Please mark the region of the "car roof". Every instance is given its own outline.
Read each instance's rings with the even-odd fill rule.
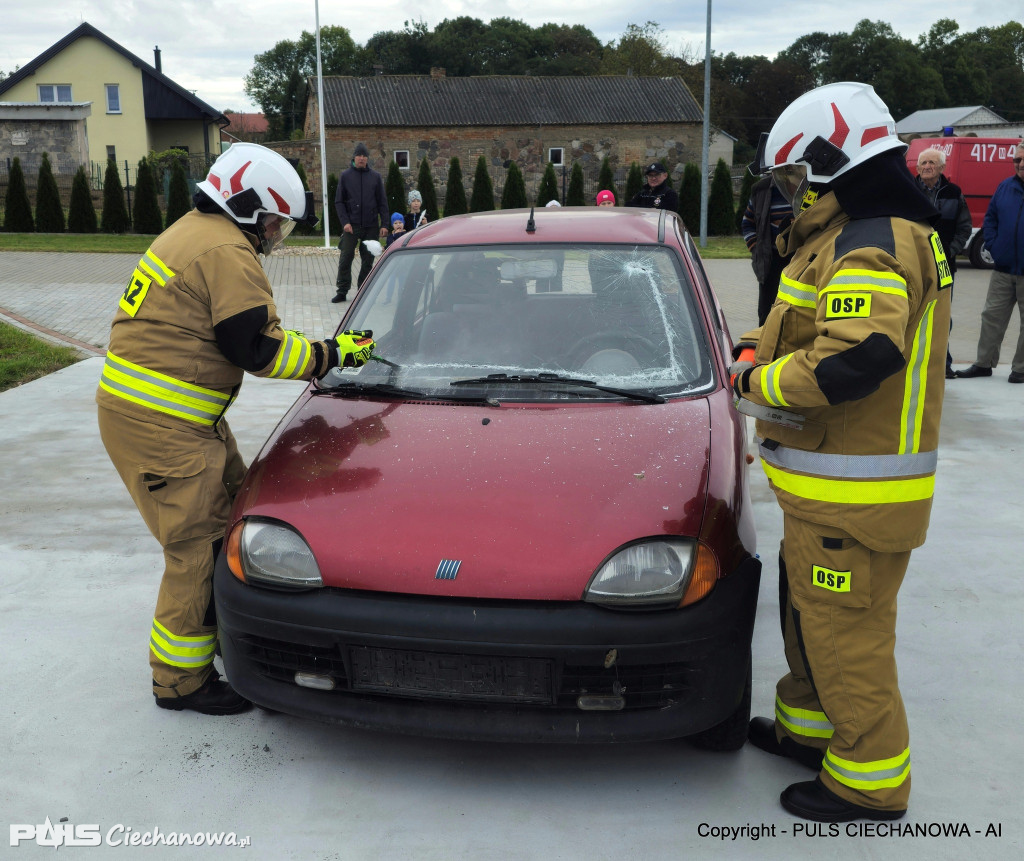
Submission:
[[[519,209],[474,213],[443,218],[412,231],[407,240],[398,243],[400,248],[421,248],[468,245],[483,245],[532,243],[662,244],[676,233],[669,225],[670,219],[679,219],[675,213],[661,210],[637,208],[600,208],[596,207],[543,207],[533,209],[534,232],[526,232],[531,209]]]

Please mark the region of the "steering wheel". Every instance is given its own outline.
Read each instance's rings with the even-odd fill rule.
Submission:
[[[585,336],[577,341],[569,351],[569,367],[582,369],[587,365],[596,362],[595,370],[610,370],[612,366],[622,367],[622,373],[629,373],[658,364],[663,352],[648,338],[633,333],[617,331],[605,331]],[[612,353],[625,355],[611,356]]]

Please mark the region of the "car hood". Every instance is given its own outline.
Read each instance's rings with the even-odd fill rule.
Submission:
[[[500,408],[422,403],[388,403],[320,397],[301,398],[251,469],[235,513],[276,518],[295,527],[311,546],[326,586],[405,593],[501,599],[577,600],[600,563],[623,544],[652,535],[699,535],[706,500],[710,434],[708,401],[699,398],[652,405],[626,402],[561,405],[504,404]]]

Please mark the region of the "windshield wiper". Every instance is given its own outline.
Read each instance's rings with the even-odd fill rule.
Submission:
[[[450,386],[489,385],[515,385],[522,384],[555,383],[589,388],[615,395],[648,403],[660,404],[666,402],[665,398],[655,393],[613,387],[600,384],[592,380],[573,378],[551,373],[544,372],[534,375],[510,375],[503,373],[491,374],[485,377],[456,380],[451,382]]]
[[[389,383],[366,383],[354,381],[347,381],[331,387],[317,387],[312,390],[313,395],[328,395],[342,397],[356,395],[379,395],[387,397],[421,399],[428,397],[425,393],[393,386]]]

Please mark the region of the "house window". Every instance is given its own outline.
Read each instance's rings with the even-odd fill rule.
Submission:
[[[404,170],[409,170],[409,151],[405,150],[398,150],[394,152],[394,160],[399,169]]]
[[[563,165],[563,160],[564,148],[560,147],[549,149],[549,162],[557,167]]]
[[[121,114],[121,109],[119,91],[119,85],[115,84],[108,84],[104,86],[106,90],[107,114]]]
[[[38,97],[40,102],[47,103],[61,102],[68,103],[72,102],[71,85],[38,84]]]
[[[116,148],[112,145],[106,146],[107,159],[112,160],[116,162]]]

